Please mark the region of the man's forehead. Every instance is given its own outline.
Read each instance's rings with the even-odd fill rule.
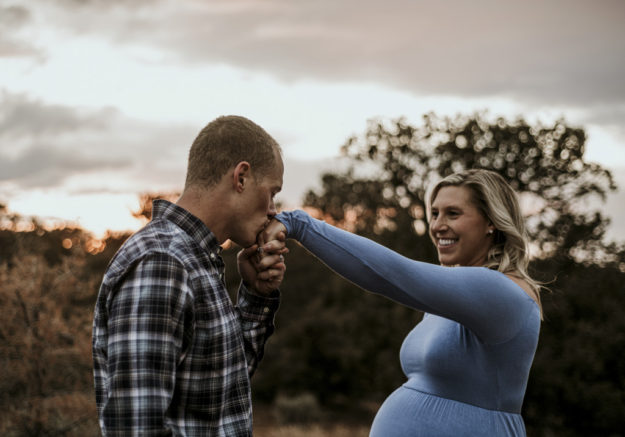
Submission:
[[[283,183],[283,169],[281,165],[275,165],[272,169],[261,175],[262,184],[271,187],[272,190],[281,190]]]
[[[277,155],[275,168],[276,176],[275,175],[276,180],[275,184],[277,188],[281,189],[283,185],[284,165],[281,155],[278,153]]]
[[[280,172],[279,176],[272,180],[272,188],[279,191],[282,189],[283,183],[283,172]]]

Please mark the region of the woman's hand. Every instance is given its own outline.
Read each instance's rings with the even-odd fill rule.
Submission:
[[[274,218],[269,223],[264,230],[259,233],[257,237],[257,243],[261,246],[266,243],[273,241],[279,241],[285,243],[286,241],[286,227],[281,222]]]

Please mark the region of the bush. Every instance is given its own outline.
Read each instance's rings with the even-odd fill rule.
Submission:
[[[319,421],[323,415],[317,398],[311,393],[303,393],[292,396],[283,394],[279,394],[274,401],[273,412],[277,422],[282,425],[291,424],[313,423]]]

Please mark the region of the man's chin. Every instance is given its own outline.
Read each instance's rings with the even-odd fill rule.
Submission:
[[[257,243],[257,239],[259,234],[264,230],[264,226],[259,228],[258,232],[248,235],[242,235],[235,237],[231,237],[232,241],[242,248],[246,248],[251,246]]]
[[[247,239],[240,239],[234,240],[235,239],[231,240],[237,245],[242,248],[247,248],[255,244],[256,244],[256,241],[255,240],[251,241]]]

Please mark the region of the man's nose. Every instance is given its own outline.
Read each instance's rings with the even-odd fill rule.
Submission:
[[[271,200],[267,214],[270,219],[277,215],[277,210],[275,204],[276,203],[272,200]]]

